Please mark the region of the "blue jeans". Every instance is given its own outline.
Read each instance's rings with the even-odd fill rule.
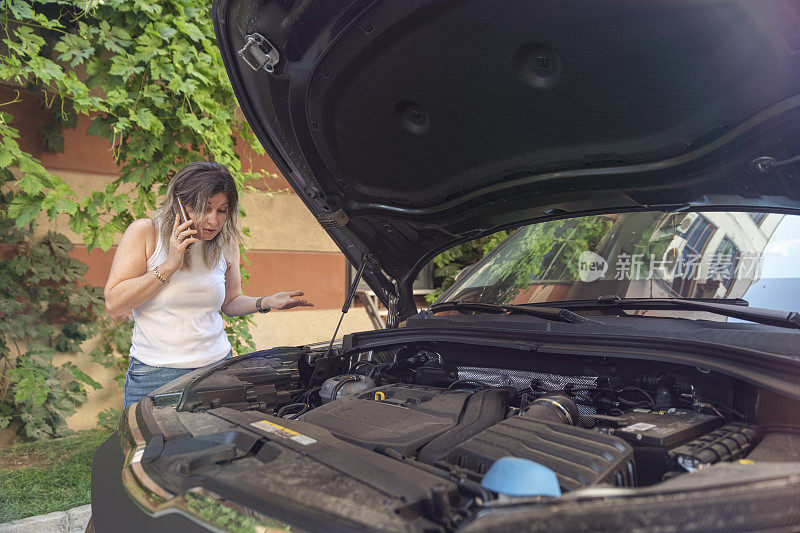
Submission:
[[[123,409],[140,400],[152,392],[164,385],[191,371],[196,370],[196,368],[178,368],[150,366],[131,357],[129,365],[126,372],[126,376],[124,388],[124,400]],[[224,358],[226,359],[231,357],[231,352]]]

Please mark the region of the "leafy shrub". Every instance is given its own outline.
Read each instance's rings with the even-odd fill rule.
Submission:
[[[98,427],[105,429],[112,432],[117,430],[119,420],[121,416],[121,410],[114,408],[110,408],[102,411],[97,415],[98,423]]]
[[[57,366],[51,361],[58,352],[76,352],[83,341],[94,335],[104,323],[100,314],[103,310],[102,290],[86,284],[82,277],[87,268],[84,264],[68,255],[73,246],[64,235],[50,232],[38,239],[33,238],[32,227],[21,230],[0,211],[0,240],[3,244],[3,259],[0,263],[0,429],[16,422],[20,431],[26,438],[37,439],[71,434],[64,421],[86,398],[86,386],[98,389],[101,385],[69,361]],[[11,193],[0,194],[0,207],[5,208],[12,198]],[[9,171],[0,171],[0,175],[8,179]]]

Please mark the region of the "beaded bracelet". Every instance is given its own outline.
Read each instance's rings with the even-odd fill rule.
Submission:
[[[170,280],[163,277],[158,270],[158,267],[155,267],[153,271],[155,275],[162,283],[166,284],[170,283]]]

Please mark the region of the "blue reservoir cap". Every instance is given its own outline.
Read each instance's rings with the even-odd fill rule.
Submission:
[[[526,459],[514,457],[504,457],[497,460],[488,470],[481,483],[485,488],[501,494],[525,497],[538,496],[561,497],[561,491],[556,474],[550,469],[540,464]]]

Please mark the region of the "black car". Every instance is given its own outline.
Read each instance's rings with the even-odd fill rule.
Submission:
[[[388,329],[347,335],[335,342],[258,351],[185,375],[126,410],[117,432],[95,456],[92,484],[93,527],[96,531],[263,530],[284,524],[299,530],[485,531],[492,530],[753,530],[800,529],[800,315],[800,188],[800,3],[794,1],[676,0],[378,1],[216,0],[214,22],[220,51],[242,110],[256,134],[296,192],[388,309]],[[501,230],[511,235],[481,261],[468,267],[435,303],[420,312],[411,290],[416,275],[435,256],[448,248]]]

